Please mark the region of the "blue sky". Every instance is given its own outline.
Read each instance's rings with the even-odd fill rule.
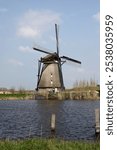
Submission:
[[[65,55],[70,57],[81,61],[83,65],[79,66],[67,63],[63,67],[63,72],[64,82],[66,87],[72,87],[75,81],[86,80],[95,79],[99,83],[100,78],[99,77],[99,22],[99,0],[43,0],[5,0],[0,0],[0,87],[4,87],[9,88],[13,87],[19,89],[17,88],[23,87],[27,89],[33,89],[36,87],[37,77],[37,61],[39,58],[44,56],[44,54],[33,50],[32,47],[36,46],[40,46],[54,51],[56,50],[55,33],[54,25],[55,23],[59,24],[60,55]]]

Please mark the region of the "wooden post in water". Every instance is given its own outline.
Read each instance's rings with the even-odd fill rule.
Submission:
[[[56,118],[55,114],[52,114],[51,119],[51,131],[54,132],[55,132],[55,122]]]
[[[100,134],[100,110],[99,109],[95,109],[95,131],[97,135]]]

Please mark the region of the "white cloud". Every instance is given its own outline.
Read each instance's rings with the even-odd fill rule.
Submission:
[[[28,46],[19,46],[19,50],[22,52],[33,52],[33,50]]]
[[[96,21],[100,21],[100,12],[99,12],[95,14],[94,13],[93,17]]]
[[[0,8],[0,12],[3,13],[8,11],[8,9],[6,8]]]
[[[32,28],[33,27],[27,26],[22,26],[20,27],[18,33],[19,31],[19,36],[29,37],[33,37],[37,36],[38,32],[37,30]]]
[[[21,62],[15,59],[10,59],[8,62],[13,65],[16,66],[21,66],[21,67],[25,65]]]
[[[25,13],[22,17],[19,22],[17,33],[19,36],[27,38],[32,38],[37,37],[37,36],[41,38],[44,32],[49,29],[50,25],[52,24],[52,25],[56,23],[60,23],[61,21],[60,14],[52,11],[47,10],[39,11],[29,10],[29,11]]]

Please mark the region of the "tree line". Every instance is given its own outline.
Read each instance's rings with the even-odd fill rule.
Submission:
[[[77,88],[90,87],[94,87],[98,86],[98,84],[96,80],[91,78],[90,80],[78,80],[80,81],[76,80],[75,83],[74,81],[73,88]]]

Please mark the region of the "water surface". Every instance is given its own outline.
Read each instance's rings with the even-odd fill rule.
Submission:
[[[81,100],[66,100],[62,101],[52,100],[53,101],[45,100],[11,100],[13,101],[7,100],[1,100],[0,103],[0,138],[3,139],[9,138],[12,139],[26,138],[33,137],[49,137],[51,136],[50,123],[50,118],[52,113],[56,113],[56,128],[55,137],[63,139],[71,140],[82,139],[90,140],[95,138],[95,108],[99,108],[99,101]]]

